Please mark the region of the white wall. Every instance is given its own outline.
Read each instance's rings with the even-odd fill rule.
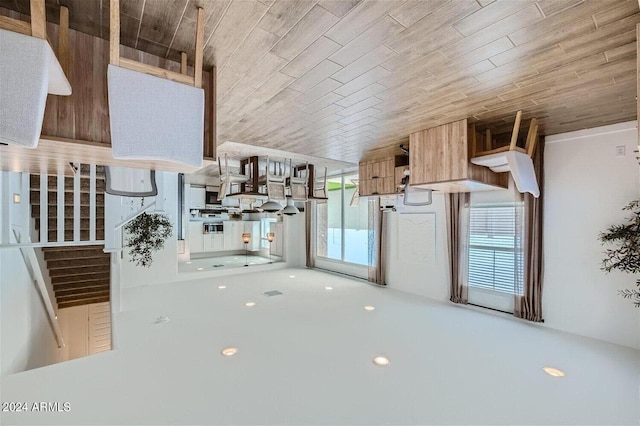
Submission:
[[[5,248],[0,251],[0,377],[6,375],[55,363],[58,359],[58,348],[43,302],[24,262],[19,248]],[[28,234],[24,211],[29,202],[28,190],[23,193],[20,173],[0,172],[0,199],[3,203],[0,223],[6,224],[5,231],[16,228]],[[21,203],[13,203],[13,194],[21,194]],[[8,241],[15,242],[14,234],[9,230]]]
[[[546,137],[545,162],[544,225],[544,277],[543,306],[544,326],[635,348],[640,348],[640,310],[617,294],[617,290],[635,287],[635,276],[618,272],[606,274],[600,270],[603,250],[597,239],[598,234],[610,225],[624,221],[625,215],[620,209],[630,201],[638,198],[640,169],[633,150],[637,148],[637,131],[633,122]],[[388,287],[439,300],[449,300],[449,274],[444,197],[434,193],[433,204],[428,207],[404,208],[406,212],[433,212],[436,218],[435,257],[433,262],[409,263],[398,257],[399,246],[398,233],[399,213],[387,213],[387,281]],[[625,145],[626,157],[615,157],[616,146]]]
[[[597,240],[598,234],[613,224],[622,223],[627,215],[620,209],[639,196],[639,167],[633,151],[638,146],[636,123],[631,122],[547,137],[545,151],[544,248],[545,259],[543,305],[545,324],[550,327],[640,349],[640,309],[634,307],[631,301],[625,300],[617,294],[617,289],[633,288],[637,277],[617,271],[607,274],[600,270],[604,249]],[[626,156],[616,157],[616,146],[625,146]]]
[[[153,262],[150,267],[137,266],[130,259],[128,248],[124,248],[120,271],[120,281],[123,288],[170,282],[175,281],[178,273],[177,233],[178,203],[178,178],[176,173],[162,172],[156,172],[156,176],[158,191],[158,196],[145,198],[146,202],[156,201],[155,211],[163,211],[169,218],[173,225],[173,235],[166,240],[163,249],[153,253]],[[116,217],[115,224],[125,218],[140,207],[140,198],[108,196],[106,200],[106,214],[110,219],[105,224],[108,230],[110,224]]]
[[[387,245],[386,279],[388,287],[415,294],[439,300],[449,300],[449,284],[450,280],[449,273],[446,223],[444,195],[434,193],[432,205],[420,207],[401,206],[397,203],[397,212],[385,212],[387,223],[386,241]],[[399,232],[400,214],[431,213],[435,218],[435,241],[424,241],[424,244],[435,245],[435,258],[420,263],[408,261],[399,256],[400,249]]]

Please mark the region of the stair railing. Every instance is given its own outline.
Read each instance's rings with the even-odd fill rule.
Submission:
[[[29,246],[30,240],[28,233],[21,233],[13,229],[14,236],[19,245],[22,256],[28,271],[41,297],[48,316],[50,325],[55,336],[58,348],[64,347],[64,342],[61,330],[57,318],[56,310],[52,301],[53,296],[47,287],[45,279],[41,269],[33,246]]]
[[[39,217],[40,221],[39,242],[17,243],[12,243],[6,240],[1,242],[0,247],[50,247],[96,245],[104,245],[104,240],[97,240],[96,235],[97,224],[96,179],[96,164],[89,165],[89,240],[81,240],[81,204],[82,200],[80,164],[75,163],[71,166],[74,172],[73,179],[73,237],[71,241],[65,241],[65,174],[61,170],[57,175],[56,224],[56,236],[55,241],[49,241],[49,194],[48,175],[44,173],[40,175],[40,208]],[[29,174],[22,173],[22,196],[29,200]],[[3,235],[7,235],[9,225],[8,220],[3,225]],[[29,215],[25,215],[23,227],[28,230]]]

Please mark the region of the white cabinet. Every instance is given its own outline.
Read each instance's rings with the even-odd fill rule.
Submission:
[[[260,249],[261,238],[260,227],[260,221],[245,221],[244,232],[247,232],[251,234],[251,239],[247,247],[249,251],[259,251]]]
[[[224,238],[224,244],[225,250],[239,250],[244,249],[244,245],[242,239],[242,234],[244,231],[244,221],[225,221],[224,224],[223,234]]]
[[[188,231],[188,241],[191,254],[192,253],[199,253],[204,251],[204,244],[203,223],[198,221],[190,221]]]
[[[206,195],[204,187],[190,186],[190,195],[191,199],[190,204],[190,209],[205,209],[205,197]]]
[[[247,250],[252,251],[258,251],[260,248],[260,221],[224,221],[224,250],[244,250],[245,246],[242,239],[242,234],[247,232],[251,234],[251,239],[247,246]]]
[[[216,251],[220,251],[225,250],[224,245],[224,235],[220,233],[216,233],[212,234],[204,234],[204,251],[207,252]]]
[[[271,255],[282,257],[284,254],[283,246],[284,248],[284,226],[283,222],[271,222],[270,225],[270,232],[274,232],[275,234],[274,240],[271,244]]]

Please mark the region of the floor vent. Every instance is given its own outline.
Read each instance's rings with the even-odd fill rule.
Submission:
[[[282,292],[275,290],[271,290],[273,291],[268,291],[263,293],[264,295],[268,297],[275,296],[283,294]]]

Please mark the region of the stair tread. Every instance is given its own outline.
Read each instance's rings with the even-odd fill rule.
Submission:
[[[98,280],[90,281],[76,283],[66,284],[53,284],[54,291],[58,292],[59,291],[63,291],[75,289],[90,288],[101,288],[105,287],[110,288],[110,284],[109,280],[102,279]]]
[[[79,300],[71,302],[63,302],[58,304],[58,308],[60,309],[89,304],[108,302],[110,301],[110,296],[104,296],[102,297],[92,298]]]

